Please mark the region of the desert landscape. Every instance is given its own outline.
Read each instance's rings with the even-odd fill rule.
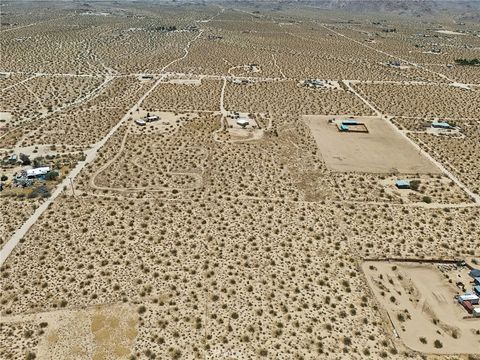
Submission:
[[[144,1],[2,1],[0,11],[0,359],[128,360],[153,359],[377,359],[480,360],[480,35],[480,8],[476,2],[344,1]]]

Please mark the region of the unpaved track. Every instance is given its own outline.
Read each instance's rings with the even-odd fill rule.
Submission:
[[[16,83],[1,89],[0,90],[2,92],[10,89],[17,86],[25,83],[39,76],[40,75],[34,75],[27,78]]]
[[[350,91],[366,104],[369,107],[379,116],[385,119],[385,120],[393,130],[400,134],[403,137],[417,150],[421,153],[434,164],[446,175],[457,185],[469,196],[470,196],[477,205],[480,205],[480,196],[475,194],[464,184],[452,173],[447,169],[438,161],[432,157],[429,153],[423,150],[418,144],[408,137],[406,132],[403,131],[398,128],[391,122],[389,117],[383,114],[369,101],[352,88],[349,81],[343,80],[344,83]]]
[[[272,52],[272,59],[274,63],[274,65],[279,71],[283,79],[286,79],[287,78],[280,66],[279,66],[277,62],[274,54]]]
[[[456,81],[441,73],[436,72],[425,67],[421,65],[399,57],[388,53],[382,50],[376,48],[357,40],[347,36],[341,33],[329,28],[328,26],[322,24],[321,26],[327,30],[339,36],[349,40],[356,43],[369,49],[387,56],[394,59],[399,60],[412,66],[422,70],[438,76],[453,83]]]
[[[90,92],[83,96],[77,99],[72,102],[64,104],[51,112],[49,112],[36,118],[30,119],[24,122],[18,126],[9,130],[0,136],[0,139],[6,137],[6,136],[22,127],[30,125],[33,121],[40,121],[45,119],[59,112],[61,112],[67,109],[81,104],[86,101],[91,100],[100,95],[104,89],[115,77],[110,76],[106,76],[104,81],[97,87]],[[21,143],[26,137],[37,133],[38,129],[29,134],[25,134],[23,138],[18,141],[17,144]],[[38,77],[42,75],[36,75],[31,78]],[[37,95],[32,93],[39,101]],[[32,91],[27,87],[28,92]],[[40,101],[40,103],[43,108],[43,103],[42,105]],[[18,85],[18,83],[14,85]]]
[[[147,96],[151,93],[164,78],[159,78],[155,83],[123,117],[109,132],[103,139],[98,142],[91,148],[85,152],[87,156],[85,160],[79,162],[76,166],[63,181],[59,183],[49,198],[44,201],[18,230],[13,235],[0,251],[0,266],[2,266],[10,254],[20,241],[24,237],[28,231],[35,223],[54,200],[62,193],[64,188],[69,186],[70,184],[83,169],[88,164],[94,161],[98,152],[123,123],[127,121],[130,116],[130,113],[136,110]]]
[[[65,187],[68,187],[85,166],[94,161],[98,152],[118,129],[131,117],[130,112],[136,111],[145,99],[168,75],[163,74],[154,84],[126,113],[122,119],[107,133],[107,135],[98,142],[91,148],[85,152],[86,156],[85,160],[79,162],[76,166],[63,181],[59,183],[49,198],[44,201],[25,222],[12,236],[4,245],[0,252],[0,267],[3,265],[8,257],[21,240],[40,217],[63,191]],[[170,62],[161,69],[163,71],[176,62],[185,58],[188,54],[191,43],[199,38],[203,31],[202,29],[195,38],[189,41],[185,47],[183,56]]]

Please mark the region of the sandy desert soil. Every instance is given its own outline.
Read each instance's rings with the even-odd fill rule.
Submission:
[[[387,310],[397,332],[408,347],[422,352],[433,353],[477,353],[480,334],[478,330],[478,321],[472,318],[464,319],[468,315],[463,307],[456,303],[455,296],[461,293],[455,285],[448,281],[439,269],[454,266],[452,265],[438,265],[386,262],[365,262],[362,267],[366,274],[367,280],[380,304]],[[464,267],[462,271],[467,278],[468,269]],[[456,275],[452,281],[460,280]]]
[[[300,6],[264,4],[169,4],[97,2],[3,2],[0,43],[2,50],[0,89],[0,114],[9,112],[10,119],[0,122],[1,176],[27,167],[23,163],[7,164],[11,154],[48,155],[75,159],[51,186],[52,197],[42,199],[0,191],[0,359],[381,359],[476,360],[477,334],[467,332],[471,323],[458,318],[459,307],[451,299],[455,292],[437,269],[378,263],[375,269],[365,268],[366,258],[463,259],[478,268],[480,239],[478,186],[479,100],[480,79],[476,66],[459,66],[454,59],[478,57],[478,24],[449,15],[434,17],[362,14]],[[422,313],[402,289],[393,302],[380,291],[397,292],[400,273],[409,278],[433,309]],[[326,120],[349,116],[366,121],[369,134],[340,133]],[[395,328],[406,327],[398,339],[387,314],[406,310],[413,316],[409,321],[394,320]],[[334,81],[338,87],[312,89],[300,85],[307,79]],[[232,111],[254,119],[256,129],[236,127]],[[456,129],[442,133],[430,127],[433,120],[448,120]],[[398,178],[417,182],[417,188],[403,191],[394,186]],[[146,115],[159,115],[159,120],[138,125]],[[439,313],[440,327],[431,322],[430,312]],[[382,281],[383,290],[376,286],[380,274],[393,282]],[[437,30],[463,31],[463,37]],[[424,334],[417,334],[425,317]],[[461,330],[454,338],[451,325]]]

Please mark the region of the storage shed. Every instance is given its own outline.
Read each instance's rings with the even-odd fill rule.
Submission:
[[[431,126],[434,128],[449,129],[453,128],[452,127],[451,125],[446,122],[432,122]]]
[[[467,293],[462,295],[461,294],[458,298],[458,301],[462,304],[467,301],[474,305],[478,305],[479,301],[479,297],[478,296],[474,294]]]
[[[243,127],[247,127],[245,126],[249,125],[249,120],[245,118],[239,118],[236,122],[239,126]]]
[[[473,317],[477,318],[480,317],[480,308],[474,308],[472,312]]]
[[[473,269],[469,272],[469,276],[475,279],[475,278],[480,277],[480,269]]]
[[[411,188],[410,183],[410,181],[406,180],[397,180],[395,184],[395,186],[399,189],[409,189]]]
[[[15,154],[13,154],[9,157],[8,162],[11,164],[15,164],[17,161],[17,155]]]

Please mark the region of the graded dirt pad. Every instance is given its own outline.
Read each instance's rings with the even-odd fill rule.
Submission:
[[[440,272],[438,264],[399,263],[389,262],[365,262],[362,266],[368,282],[378,301],[387,312],[398,334],[407,347],[424,353],[453,354],[465,353],[476,354],[480,346],[480,336],[477,332],[480,327],[480,319],[464,318],[468,313],[457,302],[453,297],[461,291],[448,281],[448,277],[453,277],[452,281],[458,281],[459,270],[444,270]],[[461,271],[468,273],[466,266]]]
[[[335,124],[327,122],[335,116],[308,116],[302,117],[310,128],[328,168],[334,171],[351,171],[381,173],[397,172],[410,174],[415,173],[439,173],[439,169],[427,159],[420,154],[404,139],[399,135],[382,119],[375,117],[354,117],[367,126],[369,133],[358,133],[340,132]],[[348,117],[335,117],[336,119]]]

